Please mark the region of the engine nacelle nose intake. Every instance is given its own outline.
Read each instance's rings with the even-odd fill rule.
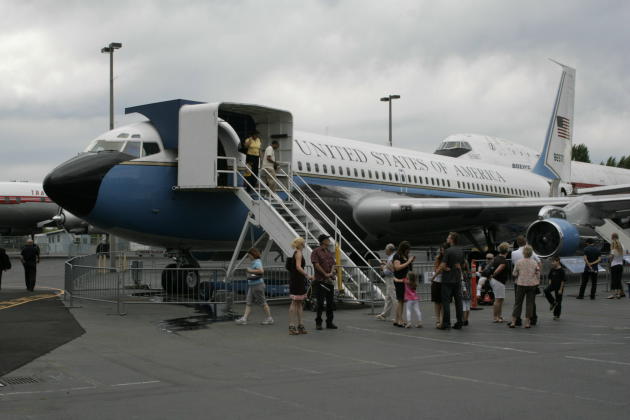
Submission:
[[[536,221],[529,226],[526,234],[527,240],[537,255],[544,258],[552,256],[570,256],[575,255],[576,251],[582,247],[588,238],[596,239],[598,237],[596,232],[590,227],[575,225],[564,219],[553,218]]]

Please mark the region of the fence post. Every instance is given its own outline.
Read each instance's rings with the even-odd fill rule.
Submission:
[[[123,279],[124,273],[121,269],[117,276],[117,286],[116,290],[117,310],[119,316],[123,316],[126,315],[124,302],[123,297],[122,289],[124,285]]]

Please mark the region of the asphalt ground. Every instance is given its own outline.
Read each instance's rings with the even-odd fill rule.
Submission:
[[[79,307],[70,310],[86,333],[0,379],[27,378],[33,382],[0,387],[0,407],[2,419],[84,419],[137,418],[141,419],[276,418],[319,419],[323,418],[522,419],[617,419],[626,417],[630,403],[630,299],[606,300],[603,289],[596,300],[575,300],[575,287],[568,288],[561,319],[554,322],[545,300],[538,298],[539,325],[531,329],[508,329],[505,324],[492,324],[489,308],[471,313],[471,325],[461,330],[442,331],[434,329],[430,302],[422,302],[424,329],[399,329],[386,322],[374,320],[369,308],[339,310],[335,318],[340,330],[314,331],[313,313],[307,313],[309,335],[287,336],[287,305],[271,306],[277,325],[261,326],[262,312],[255,309],[250,325],[238,326],[231,322],[205,323],[203,318],[188,318],[188,322],[164,322],[196,315],[191,308],[172,305],[127,305],[127,316],[110,315],[116,310],[110,304],[74,301]],[[41,283],[53,287],[62,283],[63,263],[54,261],[41,263],[52,276]],[[504,315],[511,311],[513,294],[508,292]]]

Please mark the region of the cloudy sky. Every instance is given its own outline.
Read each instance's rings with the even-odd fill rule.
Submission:
[[[589,145],[593,160],[629,153],[630,113],[630,58],[628,54],[630,3],[623,1],[330,1],[238,1],[44,1],[0,1],[0,180],[41,180],[50,169],[84,148],[88,141],[107,129],[109,60],[99,49],[112,41],[124,43],[115,56],[116,125],[132,120],[122,114],[127,106],[177,98],[211,101],[238,101],[258,103],[291,110],[297,129],[385,144],[387,140],[387,105],[378,99],[392,92],[403,97],[394,103],[394,144],[429,152],[448,134],[467,132],[497,136],[539,148],[542,144],[561,69],[547,60],[548,56],[577,68],[574,142]]]

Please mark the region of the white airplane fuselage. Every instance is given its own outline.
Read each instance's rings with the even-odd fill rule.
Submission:
[[[49,199],[43,189],[41,183],[23,182],[0,182],[0,234],[15,235],[20,235],[33,233],[39,230],[37,224],[43,221],[52,219],[58,211],[58,206]]]
[[[447,137],[439,145],[435,153],[444,153],[448,155],[450,149],[460,159],[530,171],[534,167],[539,157],[540,153],[532,148],[500,138],[475,134],[455,134]],[[608,186],[624,184],[630,184],[630,170],[576,161],[571,161],[571,179],[568,183],[573,188],[584,188],[600,186]]]

